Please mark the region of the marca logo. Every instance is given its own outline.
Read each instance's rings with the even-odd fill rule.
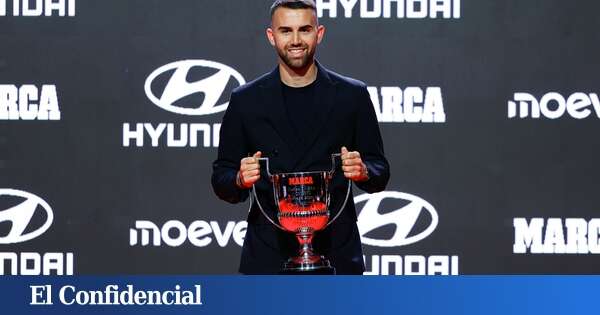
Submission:
[[[426,201],[416,196],[405,193],[397,192],[387,191],[373,194],[364,194],[353,198],[356,204],[363,202],[365,203],[358,217],[358,226],[363,244],[381,247],[394,247],[403,246],[415,243],[429,236],[436,229],[438,222],[438,217],[437,213],[432,205]],[[390,224],[395,225],[395,231],[392,237],[388,239],[378,239],[365,236],[370,232]],[[384,215],[380,209],[380,205],[385,198],[390,198],[402,200],[408,203],[402,207],[391,211],[385,211]],[[430,217],[431,221],[428,227],[414,235],[409,235],[414,228],[419,218],[424,211]]]
[[[288,179],[288,184],[291,185],[311,185],[315,182],[313,182],[313,178],[309,176],[305,177],[293,177]]]
[[[33,17],[44,16],[48,17],[57,15],[63,17],[67,15],[71,17],[75,16],[76,12],[75,0],[13,0],[0,0],[0,16],[7,16],[7,3],[12,4],[12,10],[8,12],[9,15],[16,16],[22,16]]]
[[[59,107],[57,93],[57,89],[55,85],[42,85],[41,89],[34,85],[26,84],[19,87],[15,85],[0,84],[0,120],[61,120],[61,114]]]
[[[19,243],[31,240],[41,235],[49,229],[53,221],[53,212],[49,205],[42,199],[30,193],[11,189],[0,189],[0,198],[7,198],[8,196],[17,197],[24,199],[22,202],[8,209],[0,210],[0,222],[11,222],[11,228],[7,235],[0,235],[0,244],[10,244]],[[30,227],[32,219],[38,211],[45,211],[45,222],[41,225],[28,232],[26,232]]]
[[[461,16],[461,0],[358,0],[317,0],[317,12],[319,17],[325,16],[326,11],[329,18],[337,18],[340,5],[343,12],[343,17],[350,18],[357,14],[360,18],[366,18],[370,19],[377,18],[394,18],[423,19],[428,18],[459,19]]]
[[[578,119],[584,119],[590,116],[593,110],[598,118],[600,118],[600,101],[596,93],[587,94],[579,92],[573,94],[566,98],[560,94],[555,92],[551,92],[544,95],[539,101],[530,93],[514,93],[514,100],[508,102],[508,118],[516,118],[518,113],[519,118],[525,118],[529,117],[535,119],[539,119],[541,115],[549,119],[555,119],[560,118],[567,114],[573,118]]]
[[[518,254],[600,254],[600,218],[593,218],[589,220],[582,218],[567,218],[563,220],[562,218],[533,218],[529,221],[525,218],[514,218],[513,222],[514,230],[514,236],[513,253]]]
[[[168,111],[179,114],[188,115],[207,115],[225,111],[228,105],[228,102],[217,104],[225,92],[225,90],[231,78],[237,81],[238,86],[245,84],[244,77],[231,67],[213,61],[201,60],[185,60],[171,63],[161,67],[150,74],[145,83],[145,91],[148,98],[156,105]],[[195,67],[203,67],[218,70],[218,72],[208,77],[196,82],[187,82],[188,73]],[[204,102],[195,108],[186,108],[175,105],[176,102],[188,96],[200,93],[204,93]],[[161,74],[174,70],[174,71],[161,94],[156,96],[152,90],[152,84]]]
[[[403,90],[399,87],[388,86],[379,88],[375,87],[368,87],[368,91],[376,113],[379,122],[412,123],[446,123],[446,117],[442,95],[441,87],[429,87],[424,90],[418,87],[408,87]]]

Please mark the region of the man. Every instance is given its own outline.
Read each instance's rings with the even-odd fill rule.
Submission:
[[[347,180],[351,180],[362,190],[371,193],[384,190],[389,178],[389,166],[383,152],[383,146],[374,110],[365,85],[358,81],[341,76],[324,68],[314,58],[316,48],[323,38],[326,28],[318,23],[314,0],[276,0],[271,8],[271,27],[266,30],[267,38],[278,54],[278,68],[233,91],[221,128],[218,158],[213,165],[212,185],[217,195],[232,204],[248,199],[251,187],[255,185],[259,201],[271,218],[276,217],[272,186],[257,158],[268,156],[272,173],[328,170],[331,166],[331,154],[340,152],[343,173],[338,171],[331,184],[332,197],[330,209],[336,214],[346,197]],[[293,234],[281,231],[264,218],[255,201],[252,205],[247,219],[248,223],[239,272],[246,274],[277,274],[288,257],[297,255],[298,244]],[[360,237],[357,227],[355,206],[351,194],[344,210],[337,220],[326,229],[316,233],[314,241],[315,251],[329,259],[338,274],[363,274],[364,267]]]

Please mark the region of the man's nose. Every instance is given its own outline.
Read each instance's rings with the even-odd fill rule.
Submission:
[[[300,37],[300,36],[299,32],[294,32],[292,39],[292,44],[297,45],[301,44]]]

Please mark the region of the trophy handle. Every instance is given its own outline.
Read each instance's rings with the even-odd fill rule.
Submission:
[[[250,201],[250,208],[252,207],[252,203],[256,200],[256,202],[261,212],[266,219],[271,223],[283,231],[287,231],[284,227],[274,221],[266,212],[262,206],[257,196],[255,185],[252,185],[252,193]],[[333,219],[327,223],[326,227],[332,224],[341,214],[344,210],[348,200],[350,194],[351,188],[351,181],[347,180],[348,184],[347,186],[347,190],[344,201],[340,209]],[[336,164],[335,159],[337,157],[341,157],[341,153],[336,153],[331,155],[332,164],[332,168],[328,175],[332,178],[334,173]],[[266,171],[268,175],[270,180],[273,181],[275,177],[270,173],[269,164],[269,158],[258,158],[259,162],[264,160],[266,164]],[[274,199],[277,204],[278,198],[277,193],[273,191],[274,195]]]
[[[332,176],[335,171],[336,162],[335,160],[337,157],[341,158],[341,153],[334,153],[332,154],[331,155],[331,166],[330,175]]]
[[[263,157],[265,158],[257,158],[260,164],[260,161],[264,161],[266,165],[266,171],[270,179],[272,178],[272,174],[270,173],[269,158],[267,157]]]
[[[347,190],[344,201],[340,209],[334,217],[334,218],[327,223],[326,227],[327,227],[333,223],[341,214],[344,210],[348,200],[349,194],[350,196],[351,186],[351,181],[347,180],[348,184],[347,186]],[[333,178],[333,173],[335,172],[335,168],[336,164],[335,160],[336,156],[341,158],[341,153],[333,153],[335,154],[331,154],[332,168],[328,175],[332,178]]]
[[[252,207],[252,203],[256,200],[256,202],[261,212],[266,219],[271,223],[280,229],[284,231],[286,231],[281,225],[277,223],[272,219],[269,216],[264,210],[257,196],[255,185],[253,185],[252,188],[252,195],[250,199],[250,208]],[[258,158],[259,164],[261,160],[262,161],[265,161],[266,165],[266,169],[267,175],[268,175],[270,180],[273,181],[274,176],[270,173],[269,164],[269,158]],[[274,196],[276,203],[278,199],[276,192],[274,190]]]

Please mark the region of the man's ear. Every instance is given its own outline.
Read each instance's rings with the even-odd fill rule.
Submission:
[[[269,41],[272,46],[275,46],[275,42],[273,34],[273,30],[271,28],[267,28],[266,30],[266,34]]]
[[[324,37],[325,33],[325,26],[321,25],[319,25],[317,29],[317,43],[320,44]]]

